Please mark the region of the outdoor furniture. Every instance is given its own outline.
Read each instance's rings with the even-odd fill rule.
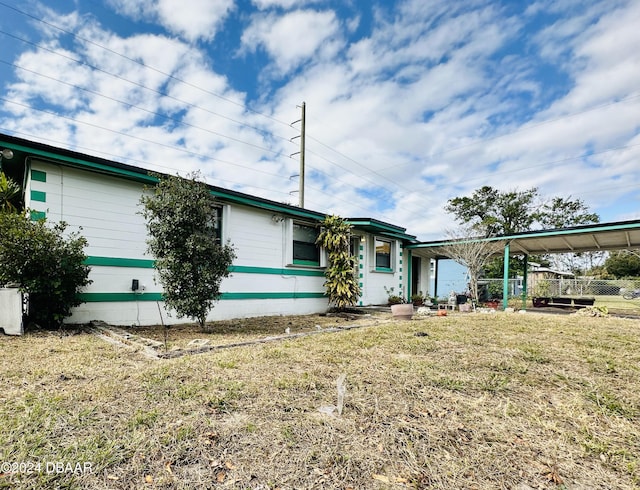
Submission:
[[[544,307],[549,306],[553,307],[574,308],[583,308],[587,306],[593,306],[595,302],[595,298],[591,297],[581,297],[577,298],[560,296],[554,297],[539,297],[533,298],[533,307]]]

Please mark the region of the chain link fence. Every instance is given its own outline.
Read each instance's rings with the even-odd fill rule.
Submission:
[[[618,297],[622,298],[625,294],[640,290],[640,278],[608,280],[589,278],[570,278],[550,279],[530,278],[527,290],[527,297],[581,296],[602,297]],[[503,298],[503,279],[485,279],[480,281],[481,289],[481,299],[498,298]],[[521,298],[523,290],[523,284],[522,279],[509,279],[509,298]]]

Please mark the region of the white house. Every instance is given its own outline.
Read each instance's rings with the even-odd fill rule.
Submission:
[[[139,203],[145,185],[152,186],[156,182],[147,170],[71,151],[0,134],[0,150],[10,149],[14,157],[1,160],[3,171],[23,186],[24,205],[31,211],[33,220],[44,217],[53,222],[62,220],[68,223],[70,231],[79,231],[88,241],[87,254],[93,282],[82,293],[83,304],[75,309],[68,321],[78,323],[99,320],[116,325],[141,325],[183,322],[166,311],[162,302],[162,289],[154,280],[154,261],[146,252],[146,228]],[[314,243],[319,223],[326,215],[311,210],[272,201],[211,185],[210,190],[219,203],[218,222],[221,240],[234,244],[237,256],[231,269],[232,275],[222,282],[222,297],[209,314],[209,320],[268,315],[316,313],[328,308],[323,286],[326,255]],[[353,228],[352,250],[357,259],[362,294],[359,305],[384,304],[387,298],[386,287],[407,298],[414,292],[429,293],[430,275],[430,259],[419,251],[406,250],[405,246],[415,242],[415,237],[406,233],[406,228],[368,218],[349,218]]]

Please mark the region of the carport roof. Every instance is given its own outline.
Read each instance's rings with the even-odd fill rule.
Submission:
[[[525,254],[530,255],[554,253],[572,253],[596,251],[618,250],[640,248],[640,220],[633,220],[611,223],[602,223],[559,229],[533,231],[504,236],[478,239],[482,240],[509,243],[509,250],[511,255]],[[438,257],[445,257],[437,250],[455,240],[440,241],[424,242],[408,245],[407,248],[414,249],[432,249]]]

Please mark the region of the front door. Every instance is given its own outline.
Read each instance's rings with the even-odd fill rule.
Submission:
[[[421,257],[412,257],[411,272],[411,285],[410,296],[414,294],[418,294],[420,291],[419,286],[420,288],[420,279],[421,261]]]

